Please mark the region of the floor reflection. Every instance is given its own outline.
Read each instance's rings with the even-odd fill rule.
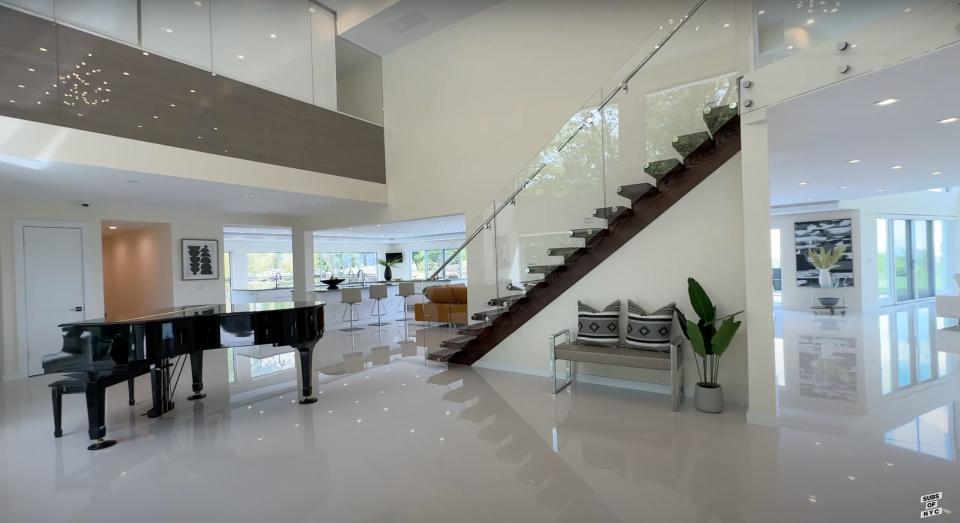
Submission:
[[[955,402],[960,400],[960,353],[960,332],[956,332],[956,321],[937,317],[933,302],[921,302],[916,304],[884,308],[874,312],[851,313],[844,317],[815,317],[804,311],[776,310],[775,317],[777,377],[781,415],[787,423],[830,432],[865,432],[882,437],[886,442],[905,448],[921,449],[929,439],[955,441],[957,432],[952,414]],[[936,444],[936,448],[956,449],[956,445]],[[940,426],[949,432],[936,433]]]

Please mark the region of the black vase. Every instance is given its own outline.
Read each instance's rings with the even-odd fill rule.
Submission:
[[[392,271],[390,266],[386,266],[384,270],[383,276],[385,281],[391,281],[392,277]]]

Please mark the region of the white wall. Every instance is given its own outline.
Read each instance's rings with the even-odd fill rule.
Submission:
[[[143,313],[173,306],[173,281],[174,273],[172,265],[174,247],[171,238],[171,228],[167,223],[128,230],[119,230],[102,237],[103,280],[104,288],[104,312],[109,319],[129,314]]]
[[[220,280],[181,281],[180,240],[186,238],[203,238],[216,239],[222,243],[224,225],[289,225],[278,218],[261,215],[240,215],[215,213],[192,209],[163,208],[117,204],[96,204],[86,209],[72,202],[33,201],[24,198],[6,199],[0,195],[0,303],[0,333],[2,337],[2,372],[5,379],[21,376],[23,362],[18,355],[15,300],[14,247],[15,220],[44,220],[80,223],[86,225],[91,233],[84,236],[85,252],[96,253],[88,258],[85,287],[87,295],[86,318],[102,317],[104,313],[104,292],[101,231],[102,220],[137,221],[169,224],[172,247],[170,254],[173,304],[177,306],[224,302],[222,271]]]
[[[601,307],[616,299],[632,299],[644,307],[657,308],[673,301],[692,318],[696,317],[689,305],[686,279],[693,276],[703,285],[721,312],[733,312],[745,309],[744,274],[744,249],[740,160],[739,155],[722,167],[618,251],[548,306],[480,360],[480,365],[517,369],[537,373],[547,373],[549,358],[547,335],[565,328],[576,331],[578,299]],[[745,337],[741,331],[722,360],[719,380],[726,389],[727,400],[733,403],[747,404],[747,355]],[[612,367],[581,365],[581,372],[592,375],[664,383],[664,373]],[[686,389],[691,391],[697,379],[692,350],[686,347]]]

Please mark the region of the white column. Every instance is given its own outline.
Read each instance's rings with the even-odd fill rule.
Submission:
[[[313,301],[313,293],[315,288],[313,259],[314,253],[313,230],[297,226],[292,229],[292,246],[294,281],[294,301]]]
[[[748,422],[769,425],[777,424],[778,407],[775,371],[773,309],[771,276],[772,272],[770,233],[770,199],[768,129],[765,109],[742,115],[741,137],[742,153],[743,220],[745,244],[745,260],[746,330],[748,349]]]

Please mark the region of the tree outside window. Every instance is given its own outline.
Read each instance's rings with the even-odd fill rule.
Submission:
[[[247,253],[247,289],[267,289],[281,287],[293,287],[293,266],[292,253],[272,252],[274,253]]]
[[[320,280],[331,278],[344,278],[357,277],[359,271],[363,272],[366,278],[376,279],[378,273],[377,264],[377,257],[375,252],[327,252],[327,253],[314,253],[314,271],[316,283],[319,284]]]

